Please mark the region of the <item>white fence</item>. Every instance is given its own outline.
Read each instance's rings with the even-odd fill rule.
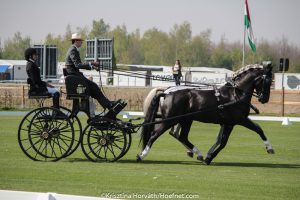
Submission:
[[[53,193],[48,193],[30,192],[16,191],[0,190],[0,199],[3,200],[109,200],[106,198],[96,197],[78,196],[72,195],[68,195]],[[113,199],[108,199],[111,200],[115,200]]]
[[[275,73],[275,89],[282,89],[282,77],[283,79],[283,85],[286,90],[300,90],[300,74],[298,73],[284,73],[284,77],[282,74],[283,73]]]

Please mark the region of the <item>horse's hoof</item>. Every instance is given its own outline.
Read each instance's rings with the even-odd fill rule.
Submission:
[[[267,152],[270,154],[275,154],[275,153],[274,149],[267,149]]]
[[[142,162],[142,160],[140,156],[138,155],[136,156],[137,158],[136,162],[137,161],[138,162]]]
[[[191,157],[192,159],[194,154],[194,153],[190,151],[187,151],[187,156]]]
[[[204,159],[202,155],[201,156],[197,156],[197,160],[202,161],[200,162],[204,162]]]
[[[204,162],[206,165],[210,165],[211,161],[211,160],[206,158],[204,161]]]

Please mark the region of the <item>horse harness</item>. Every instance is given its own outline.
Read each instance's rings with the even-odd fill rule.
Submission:
[[[228,87],[232,87],[234,90],[233,94],[234,100],[225,103],[221,103],[221,99],[220,98],[221,94],[220,92],[220,88],[216,86],[213,87],[215,92],[214,94],[217,100],[217,104],[218,104],[217,108],[219,114],[222,118],[226,117],[224,115],[224,108],[241,103],[246,103],[244,100],[246,96],[246,95],[243,91],[238,88],[237,87],[235,83],[234,83],[230,78],[226,84]],[[257,115],[258,113],[259,115],[259,111],[253,104],[252,106],[251,101],[249,104],[251,109],[253,109]],[[237,91],[241,91],[241,95],[239,95],[238,96]]]

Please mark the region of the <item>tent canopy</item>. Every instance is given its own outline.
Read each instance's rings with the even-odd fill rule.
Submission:
[[[4,73],[7,72],[7,68],[8,69],[10,65],[0,65],[0,73]]]

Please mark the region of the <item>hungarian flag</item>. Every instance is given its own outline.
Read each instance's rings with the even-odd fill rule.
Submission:
[[[254,37],[251,24],[250,14],[248,6],[248,4],[247,0],[245,0],[245,7],[244,22],[247,33],[247,37],[248,37],[249,44],[253,52],[256,52],[256,47],[254,41]]]

